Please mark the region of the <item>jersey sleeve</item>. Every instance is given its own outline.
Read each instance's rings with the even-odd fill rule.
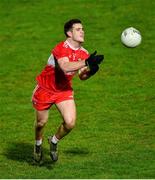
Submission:
[[[57,60],[61,58],[69,56],[68,55],[68,50],[67,52],[65,47],[63,47],[62,43],[58,44],[52,51],[53,56],[57,59]]]

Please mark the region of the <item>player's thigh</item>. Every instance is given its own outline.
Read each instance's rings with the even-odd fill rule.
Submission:
[[[67,124],[70,123],[72,123],[74,126],[76,119],[76,108],[75,101],[73,100],[67,100],[63,101],[57,104],[56,105],[62,116],[64,120]]]
[[[36,110],[36,122],[41,125],[43,125],[48,121],[49,111],[50,110],[44,110],[40,111]]]

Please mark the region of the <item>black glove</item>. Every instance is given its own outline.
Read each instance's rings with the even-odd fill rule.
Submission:
[[[104,55],[96,55],[97,51],[96,51],[90,55],[88,59],[85,60],[85,62],[86,66],[87,66],[91,69],[92,66],[100,64],[103,60],[104,59]]]
[[[95,65],[90,68],[89,75],[91,76],[95,74],[99,69],[99,66],[97,64]]]

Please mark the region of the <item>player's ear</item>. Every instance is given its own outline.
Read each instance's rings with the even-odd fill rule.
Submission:
[[[70,31],[67,32],[68,37],[72,37],[72,32]]]

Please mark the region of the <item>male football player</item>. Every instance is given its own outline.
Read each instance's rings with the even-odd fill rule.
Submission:
[[[34,90],[32,97],[33,106],[36,110],[35,133],[34,159],[37,162],[41,162],[42,158],[42,149],[43,133],[43,129],[48,119],[50,106],[51,107],[54,103],[62,116],[62,122],[56,133],[48,138],[48,141],[50,145],[50,155],[53,161],[58,161],[57,143],[73,129],[75,125],[76,119],[76,108],[74,100],[74,95],[72,87],[71,81],[74,75],[80,70],[79,77],[83,80],[87,79],[93,75],[98,71],[99,67],[98,65],[103,61],[103,55],[96,55],[96,51],[91,55],[81,46],[84,41],[84,31],[82,23],[79,19],[72,19],[65,23],[64,28],[64,32],[66,36],[66,40],[56,45],[52,51],[46,66],[40,74],[36,78],[37,82],[37,86]]]

